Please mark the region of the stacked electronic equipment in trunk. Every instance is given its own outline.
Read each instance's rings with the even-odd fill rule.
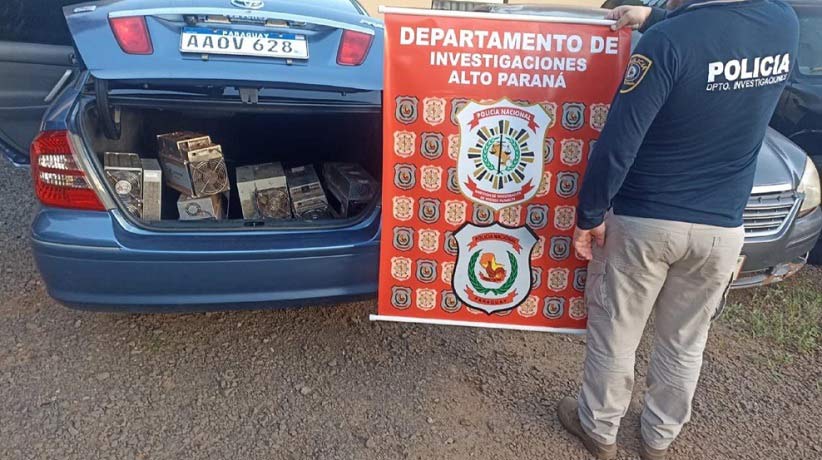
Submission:
[[[146,221],[158,221],[162,219],[162,183],[180,193],[176,203],[179,220],[221,220],[229,218],[229,208],[231,185],[221,145],[215,144],[208,135],[185,131],[157,135],[159,163],[156,159],[141,159],[136,153],[104,153],[104,167],[108,181],[128,212]],[[237,193],[244,220],[313,220],[354,217],[376,198],[378,184],[359,164],[334,162],[322,164],[323,182],[312,164],[284,168],[280,161],[235,167]]]
[[[196,133],[182,131],[158,135],[159,157],[166,179],[166,184],[181,193],[177,205],[180,220],[200,220],[204,219],[223,220],[226,215],[227,192],[231,189],[221,146],[212,142],[210,136]]]

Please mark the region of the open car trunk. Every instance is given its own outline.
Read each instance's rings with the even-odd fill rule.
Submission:
[[[84,111],[81,130],[87,144],[94,153],[103,178],[105,152],[129,152],[138,154],[141,159],[159,159],[158,135],[179,131],[189,131],[210,136],[213,143],[220,144],[230,186],[229,191],[223,194],[225,218],[221,219],[181,220],[177,201],[181,193],[168,185],[167,177],[163,177],[161,220],[144,219],[130,211],[111,184],[106,186],[107,193],[114,196],[124,213],[145,227],[163,229],[232,228],[328,228],[352,225],[376,210],[379,197],[377,192],[367,204],[362,204],[346,215],[337,211],[340,206],[328,189],[322,166],[330,162],[354,163],[362,166],[373,179],[377,191],[381,174],[381,116],[379,107],[343,107],[333,104],[234,104],[157,102],[139,103],[136,98],[134,102],[112,102],[119,123],[120,137],[115,140],[108,138],[95,104],[88,105]],[[295,217],[271,219],[267,218],[244,218],[237,182],[237,167],[278,162],[285,168],[313,165],[330,204],[331,215],[315,219]]]

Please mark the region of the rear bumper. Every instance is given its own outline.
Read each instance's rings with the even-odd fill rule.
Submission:
[[[770,237],[746,239],[742,252],[746,257],[739,279],[735,281],[733,288],[742,288],[759,286],[780,281],[798,271],[806,263],[806,256],[813,248],[819,238],[822,227],[822,209],[818,208],[809,214],[795,220],[780,233]]]
[[[249,232],[232,237],[224,234],[156,236],[150,238],[124,231],[114,213],[57,210],[45,208],[38,213],[32,227],[32,242],[35,259],[50,296],[71,308],[133,312],[168,312],[280,307],[372,296],[376,292],[378,263],[378,213],[351,229],[286,236],[269,232]]]

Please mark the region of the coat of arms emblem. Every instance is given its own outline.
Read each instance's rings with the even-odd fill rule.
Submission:
[[[394,185],[398,188],[404,190],[411,190],[416,184],[416,167],[412,164],[405,164],[399,163],[394,166],[395,173],[394,176]]]
[[[416,141],[416,134],[408,131],[397,131],[393,133],[394,141],[394,151],[396,155],[403,158],[407,158],[413,155]]]
[[[448,147],[447,145],[448,151],[448,157],[452,159],[452,160],[456,160],[458,156],[460,142],[460,138],[458,134],[449,134],[447,139]]]
[[[421,134],[421,155],[425,158],[431,160],[437,159],[442,155],[443,149],[443,135],[439,133],[426,132]]]
[[[545,111],[548,115],[550,120],[548,127],[549,129],[554,126],[556,121],[557,105],[555,102],[543,102],[539,104]]]
[[[590,107],[590,124],[593,129],[597,131],[602,131],[605,125],[610,107],[610,104],[592,104]]]
[[[565,299],[562,297],[546,297],[544,301],[543,315],[547,318],[552,320],[559,319],[563,315],[564,311]]]
[[[546,165],[550,164],[553,160],[554,157],[555,139],[550,137],[546,137],[544,143],[544,156],[543,160]]]
[[[544,109],[538,105],[519,106],[504,99],[490,104],[482,104],[471,101],[457,114],[460,130],[460,139],[457,166],[459,183],[462,193],[474,202],[484,204],[496,210],[528,201],[535,196],[542,177],[545,133],[550,120]]]
[[[414,230],[409,227],[394,227],[393,232],[393,245],[397,250],[404,251],[408,251],[412,249],[414,244]]]
[[[433,97],[423,98],[423,120],[430,125],[439,125],[445,120],[445,110],[446,100],[443,98]]]
[[[578,130],[583,127],[585,119],[584,113],[585,109],[585,105],[583,103],[575,102],[568,102],[563,104],[562,109],[562,126],[566,129],[570,131]]]
[[[451,107],[450,118],[452,123],[456,125],[460,125],[458,121],[457,116],[460,110],[461,110],[468,104],[469,100],[464,98],[455,98],[451,100]]]
[[[530,254],[538,239],[528,227],[509,228],[497,223],[483,227],[467,224],[454,234],[459,248],[452,283],[453,290],[460,301],[470,307],[481,310],[488,314],[510,310],[521,304],[531,292],[531,269]]]
[[[413,209],[414,201],[412,197],[399,196],[392,197],[393,213],[394,218],[401,221],[409,221],[413,216]]]
[[[561,197],[566,198],[574,196],[577,192],[577,185],[579,177],[578,173],[571,171],[564,171],[557,174],[556,189],[556,194]]]
[[[443,171],[442,167],[429,165],[425,165],[421,167],[421,174],[422,188],[427,191],[432,192],[440,189],[442,184],[442,177]]]
[[[410,124],[416,121],[418,112],[417,106],[418,104],[418,98],[411,96],[398,96],[396,100],[395,118],[401,123],[406,124]]]
[[[418,232],[418,246],[421,251],[427,254],[431,254],[436,253],[439,247],[439,240],[440,232],[432,229],[423,229]]]
[[[518,315],[528,318],[532,317],[536,315],[539,309],[539,297],[531,295],[517,308]]]
[[[437,276],[437,266],[436,261],[428,260],[421,260],[416,261],[417,270],[416,271],[416,276],[419,281],[425,283],[430,283],[436,280]]]
[[[536,195],[538,197],[543,197],[549,194],[550,192],[552,175],[550,171],[544,171],[542,180],[538,188]]]
[[[454,313],[460,310],[461,304],[457,299],[453,292],[449,291],[442,291],[441,304],[441,308],[445,311],[449,313]]]
[[[394,307],[400,310],[404,310],[411,306],[411,289],[407,287],[393,286],[391,292],[391,302]]]
[[[582,160],[583,154],[583,141],[578,139],[565,139],[561,141],[560,156],[561,163],[565,165],[572,166],[579,164]]]
[[[466,218],[467,205],[466,202],[458,200],[448,200],[445,202],[446,212],[446,222],[452,225],[457,226],[465,222]]]

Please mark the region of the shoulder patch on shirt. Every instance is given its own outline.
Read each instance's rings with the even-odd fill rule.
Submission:
[[[624,78],[620,93],[627,93],[635,89],[641,82],[647,74],[653,63],[652,59],[640,54],[634,54],[630,58]]]

